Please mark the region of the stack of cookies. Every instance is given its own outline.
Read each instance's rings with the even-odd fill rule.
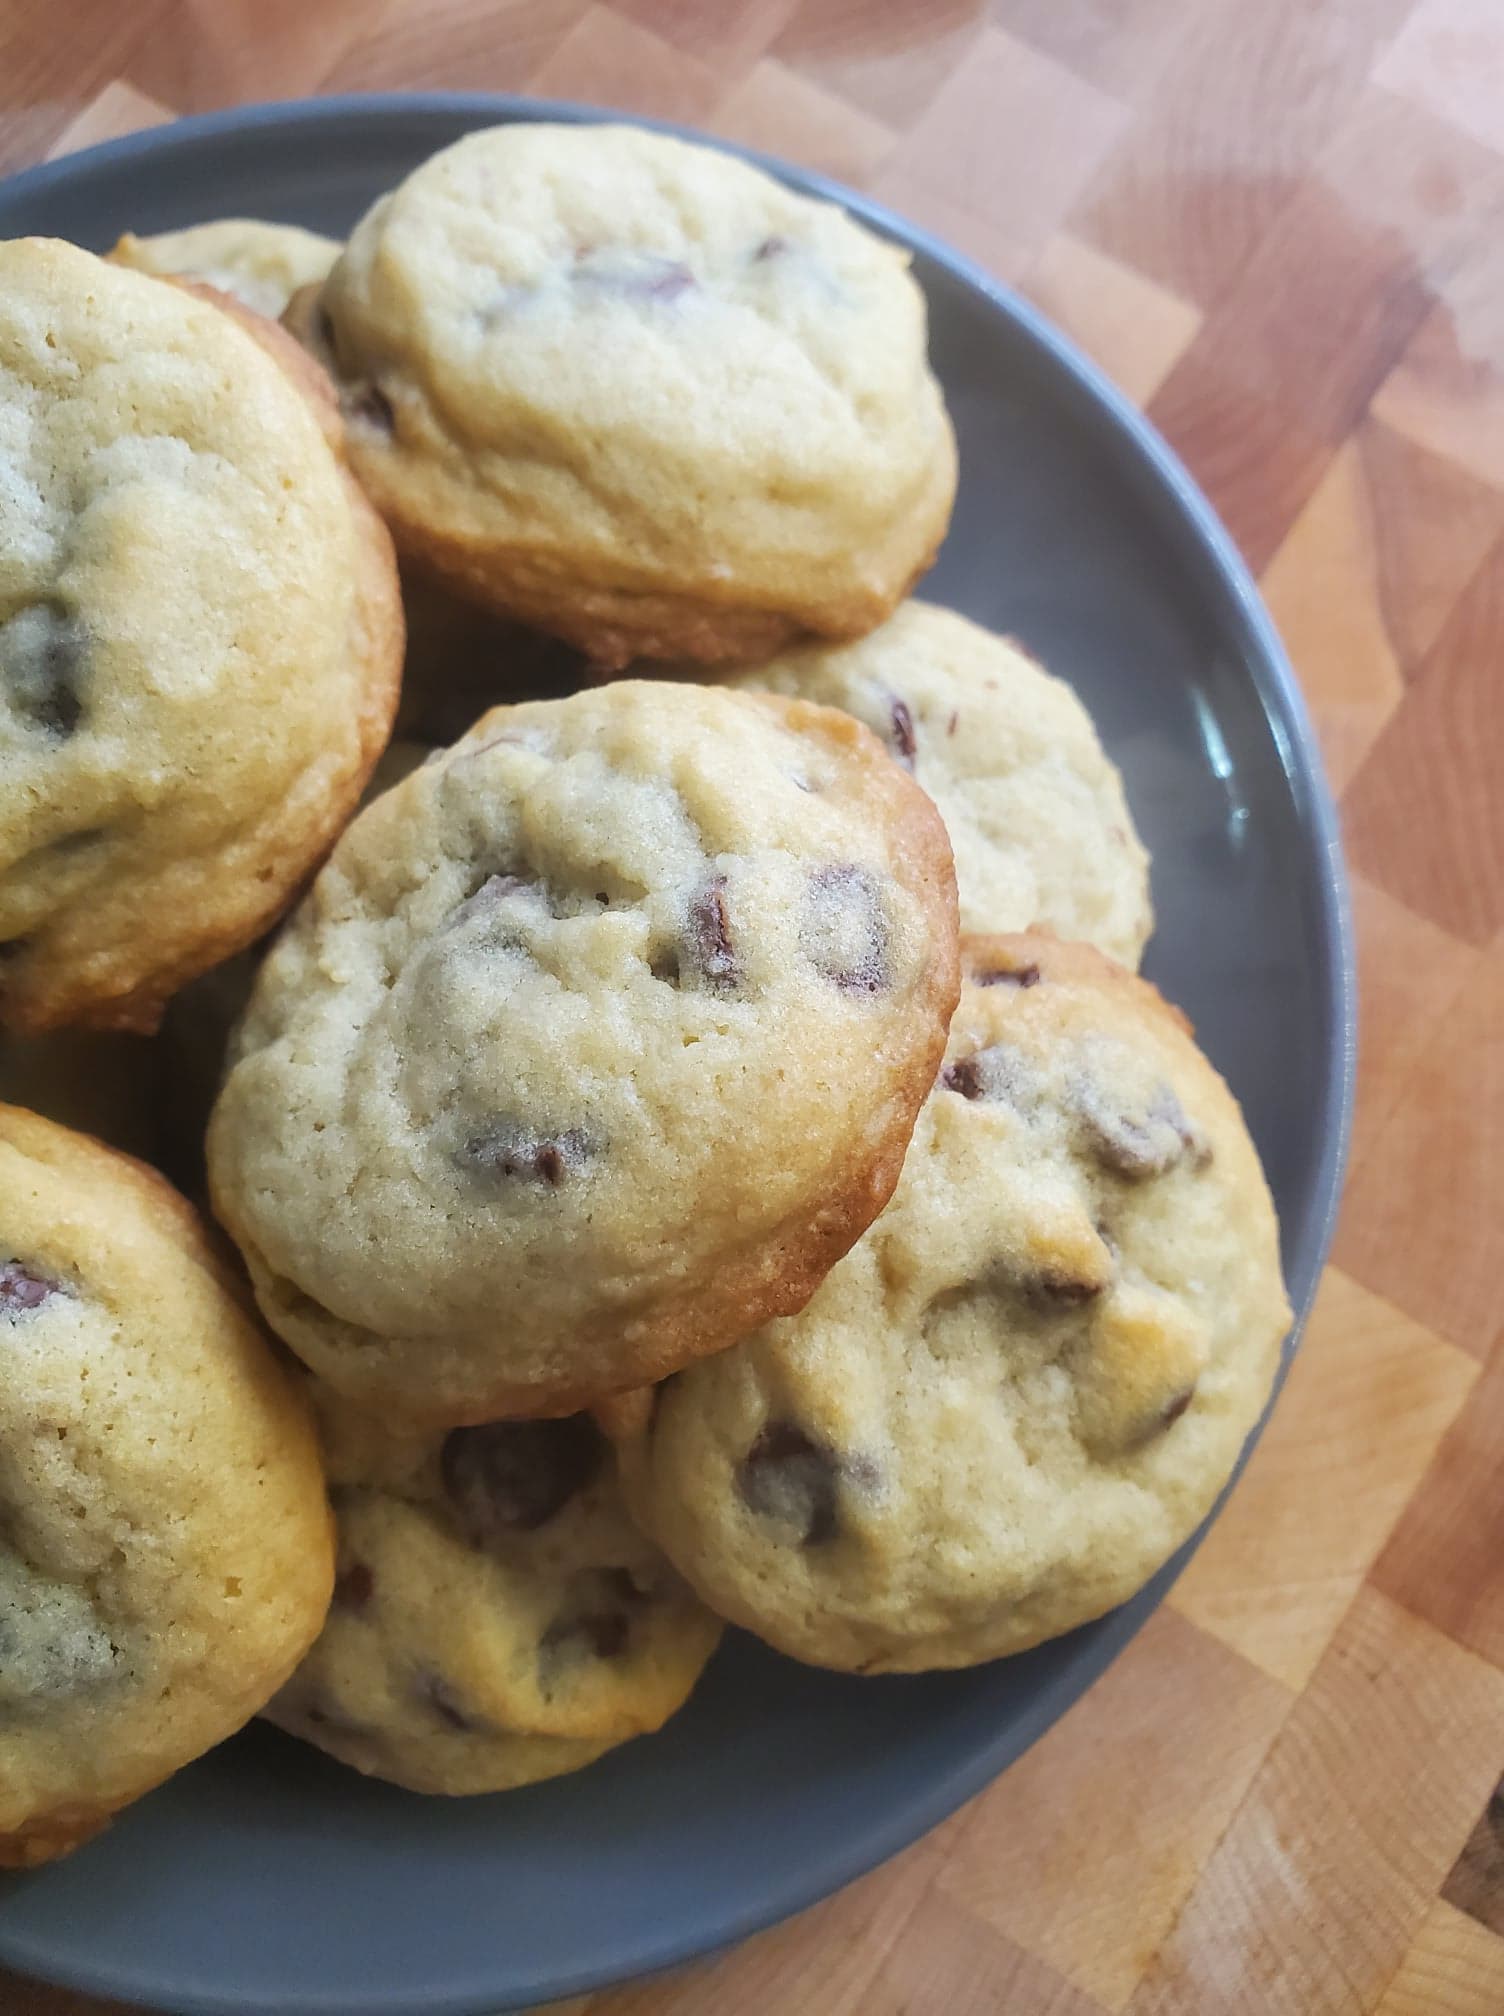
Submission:
[[[907,594],[945,535],[956,449],[904,257],[845,216],[715,152],[624,128],[520,125],[474,135],[422,165],[338,245],[247,221],[119,244],[109,261],[41,240],[0,246],[0,1093],[0,1344],[12,1366],[0,1413],[0,1862],[44,1860],[257,1711],[359,1769],[425,1792],[495,1791],[577,1768],[675,1711],[731,1621],[796,1658],[862,1674],[965,1665],[1025,1648],[1099,1614],[1137,1590],[1205,1515],[1265,1402],[1288,1317],[1269,1193],[1235,1102],[1176,1011],[1134,973],[1152,926],[1147,862],[1115,771],[1074,694],[1010,643]],[[164,1177],[59,1120],[164,1160],[234,1243],[224,1246]],[[154,1031],[125,1061],[92,1031]]]

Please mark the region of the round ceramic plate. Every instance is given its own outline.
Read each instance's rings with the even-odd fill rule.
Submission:
[[[1030,1745],[1114,1658],[1163,1596],[1184,1554],[1123,1610],[1031,1654],[962,1673],[862,1680],[803,1669],[732,1633],[689,1706],[662,1734],[623,1747],[585,1772],[517,1793],[468,1801],[425,1800],[360,1778],[270,1730],[255,1728],[181,1774],[67,1862],[0,1885],[0,1962],[172,2012],[460,2016],[569,1995],[718,1948],[816,1900],[929,1829]],[[933,353],[961,442],[961,485],[952,529],[923,593],[1019,637],[1079,690],[1125,776],[1136,819],[1153,853],[1158,928],[1145,970],[1189,1015],[1246,1109],[1280,1212],[1291,1298],[1305,1311],[1324,1256],[1343,1163],[1350,1091],[1353,984],[1335,820],[1302,704],[1251,581],[1209,508],[1163,445],[1101,377],[1030,310],[940,244],[811,177],[764,163],[910,247],[930,307]],[[581,110],[487,97],[430,96],[288,104],[196,119],[77,155],[0,185],[0,234],[53,233],[104,250],[124,228],[154,232],[221,215],[262,215],[343,235],[371,200],[467,129],[519,118],[589,119]]]

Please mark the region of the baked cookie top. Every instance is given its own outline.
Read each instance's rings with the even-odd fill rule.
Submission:
[[[831,205],[814,202],[721,152],[626,126],[519,124],[474,134],[435,155],[365,215],[323,288],[316,324],[345,388],[356,465],[385,513],[440,557],[508,548],[519,572],[567,563],[565,588],[670,591],[780,611],[828,634],[851,634],[877,621],[939,544],[955,484],[955,450],[939,389],[927,365],[925,304],[901,254]]]
[[[209,1130],[209,1168],[216,1208],[246,1255],[267,1319],[332,1386],[451,1422],[570,1410],[598,1394],[654,1376],[799,1303],[885,1202],[941,1052],[958,981],[950,852],[933,805],[850,716],[791,700],[632,681],[489,712],[469,735],[374,801],[349,829],[262,968]]]
[[[75,1019],[151,1028],[174,985],[239,946],[275,914],[353,800],[387,733],[400,672],[401,615],[389,542],[324,435],[338,426],[321,374],[272,323],[262,341],[208,300],[50,240],[0,243],[0,1016],[26,1028]]]
[[[332,1609],[319,1639],[267,1717],[365,1771],[420,1791],[459,1794],[499,1791],[578,1768],[624,1740],[659,1727],[684,1701],[718,1641],[722,1629],[623,1510],[610,1452],[588,1417],[484,1425],[425,1435],[359,1413],[314,1382],[338,1523],[339,1567]]]
[[[236,297],[253,310],[274,320],[283,314],[294,291],[323,280],[341,251],[341,243],[297,226],[242,218],[208,221],[176,231],[142,236],[125,232],[107,255],[111,262],[154,275],[189,277]]]
[[[728,1351],[604,1411],[620,1447],[628,1505],[713,1608],[799,1658],[859,1671],[961,1666],[1022,1649],[1096,1616],[1131,1595],[1195,1528],[1225,1481],[1267,1397],[1290,1314],[1281,1283],[1276,1222],[1258,1161],[1232,1096],[1160,995],[1089,948],[1023,935],[964,941],[964,985],[943,1070],[919,1122],[893,1202],[797,1317],[773,1322]]]
[[[1016,644],[949,610],[911,599],[871,635],[852,643],[795,650],[736,676],[730,684],[795,695],[850,712],[876,731],[935,801],[945,821],[955,854],[962,931],[1007,932],[1042,927],[1065,939],[1090,942],[1135,969],[1153,925],[1146,852],[1135,831],[1119,773],[1103,751],[1089,716],[1071,689],[1028,657]]]
[[[243,1724],[281,1684],[318,1632],[329,1597],[334,1559],[324,1483],[311,1421],[188,1205],[151,1169],[16,1107],[0,1107],[0,1643],[0,1865],[45,1859],[100,1828],[113,1811]]]

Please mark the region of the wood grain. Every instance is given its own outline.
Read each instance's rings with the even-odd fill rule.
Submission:
[[[1504,2016],[1504,1232],[1504,70],[1504,13],[1494,0],[584,0],[135,0],[0,1],[0,166],[13,166],[189,111],[274,94],[448,86],[566,95],[701,124],[873,189],[1032,293],[1157,419],[1217,502],[1258,570],[1308,693],[1341,801],[1353,858],[1364,1019],[1352,1175],[1331,1271],[1286,1394],[1229,1511],[1158,1617],[1111,1672],[1021,1764],[923,1843],[844,1894],[704,1967],[567,2005],[571,2016],[1245,2016]],[[101,2016],[104,2004],[0,1978],[4,2016]]]

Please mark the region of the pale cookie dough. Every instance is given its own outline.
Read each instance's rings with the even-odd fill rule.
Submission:
[[[262,967],[209,1131],[214,1206],[244,1252],[266,1319],[316,1372],[349,1396],[443,1424],[574,1410],[600,1394],[656,1376],[799,1304],[885,1203],[940,1056],[958,985],[951,853],[932,803],[850,716],[805,703],[660,682],[619,682],[560,700],[500,709],[372,804],[353,824]]]
[[[1235,1100],[1160,995],[1094,951],[1038,935],[964,941],[964,986],[942,1074],[920,1120],[893,1202],[798,1316],[771,1323],[724,1353],[602,1411],[619,1445],[628,1506],[711,1607],[796,1657],[869,1673],[963,1666],[1027,1648],[1099,1615],[1132,1595],[1198,1525],[1226,1480],[1267,1398],[1289,1320],[1270,1196]]]
[[[332,1531],[312,1421],[189,1206],[151,1169],[16,1107],[0,1107],[0,1693],[0,1866],[27,1866],[65,1852],[106,1825],[111,1815],[248,1721],[286,1679],[321,1629],[333,1578]]]

